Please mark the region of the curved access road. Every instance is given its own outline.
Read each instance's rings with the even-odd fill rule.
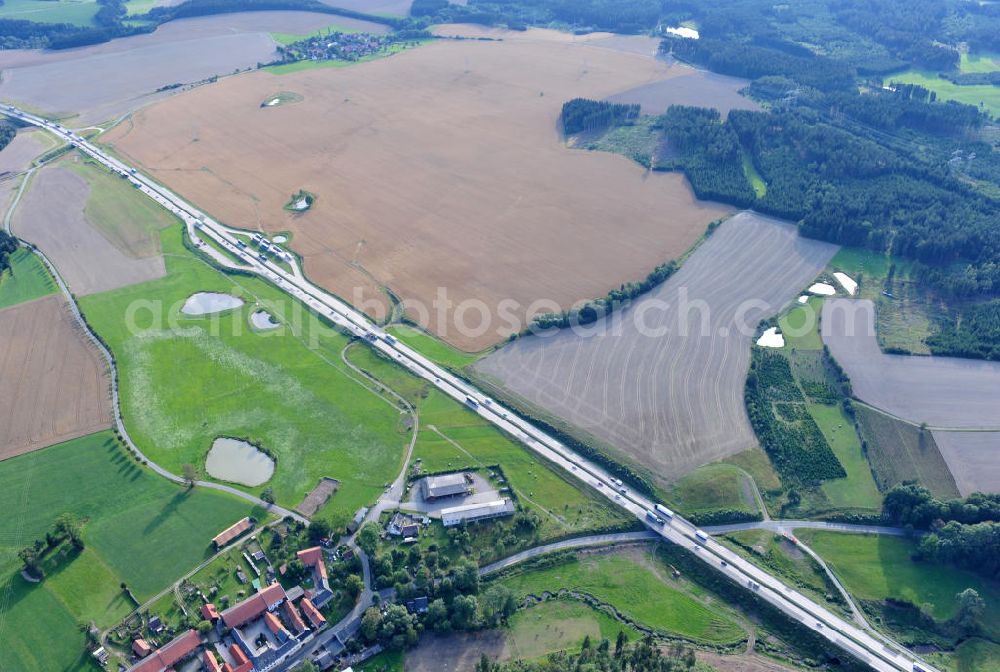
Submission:
[[[204,234],[241,263],[228,264],[272,283],[350,335],[360,338],[375,350],[431,384],[519,442],[554,467],[560,468],[649,526],[662,539],[692,549],[696,556],[728,579],[756,593],[761,598],[831,643],[879,672],[938,672],[913,652],[883,639],[821,605],[720,543],[688,521],[674,514],[660,519],[654,512],[655,502],[643,495],[629,490],[602,467],[584,457],[511,410],[487,397],[477,388],[381,330],[364,315],[345,302],[281,266],[274,258],[247,246],[248,234],[236,235],[190,203],[65,127],[11,106],[0,106],[0,113],[47,130],[123,178],[141,192],[181,219],[196,244]]]

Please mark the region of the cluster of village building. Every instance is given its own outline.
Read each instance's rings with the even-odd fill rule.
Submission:
[[[301,60],[341,60],[354,61],[367,56],[376,55],[395,41],[391,35],[376,35],[368,33],[347,33],[335,32],[319,36],[310,37],[284,47],[283,54],[286,60],[296,61]]]

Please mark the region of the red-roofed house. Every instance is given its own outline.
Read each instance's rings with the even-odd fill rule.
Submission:
[[[288,637],[288,632],[274,613],[268,612],[264,614],[264,619],[265,623],[271,632],[276,635],[283,635],[284,637]]]
[[[229,651],[234,663],[236,663],[236,667],[232,668],[232,672],[251,672],[253,669],[253,664],[242,649],[238,645],[234,644],[230,646]]]
[[[317,546],[297,552],[297,558],[307,567],[312,567],[315,589],[311,596],[315,605],[322,607],[332,599],[333,594],[329,584],[327,569],[325,564],[323,551],[321,547]]]
[[[130,668],[128,672],[164,672],[196,651],[201,646],[201,641],[197,632],[193,630],[188,630],[148,656]]]
[[[207,672],[223,672],[223,669],[218,662],[214,654],[210,651],[207,650],[203,652],[203,660],[205,668]]]
[[[217,535],[212,539],[217,549],[221,548],[253,527],[253,522],[249,517],[245,517]]]
[[[204,620],[209,621],[213,623],[219,619],[219,614],[213,603],[208,603],[202,606],[201,611]]]
[[[317,629],[321,627],[326,623],[325,619],[309,598],[303,598],[300,603],[303,612],[313,627]]]
[[[225,625],[230,628],[239,627],[269,611],[285,600],[285,591],[279,583],[273,583],[247,599],[222,612],[220,616]]]
[[[282,606],[284,612],[287,619],[291,624],[297,635],[301,634],[308,629],[307,628],[297,608],[289,601],[285,601]]]
[[[133,641],[132,650],[138,657],[143,658],[149,655],[152,650],[148,643],[143,638],[138,638]]]

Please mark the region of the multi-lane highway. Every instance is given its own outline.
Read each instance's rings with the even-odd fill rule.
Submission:
[[[210,247],[205,247],[220,263],[250,271],[271,282],[319,314],[435,386],[554,465],[570,473],[642,521],[665,540],[689,548],[708,565],[837,646],[880,672],[937,672],[910,651],[827,610],[713,539],[680,516],[656,513],[656,503],[628,489],[599,466],[592,463],[502,405],[484,396],[479,390],[382,331],[365,316],[326,291],[309,283],[293,264],[291,272],[247,245],[246,235],[217,222],[185,200],[68,129],[50,121],[5,105],[0,112],[47,130],[129,181],[140,191],[179,217],[195,241],[207,237],[243,264],[237,264]]]

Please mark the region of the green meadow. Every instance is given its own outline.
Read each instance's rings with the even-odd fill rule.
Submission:
[[[57,286],[54,280],[38,257],[22,246],[10,256],[11,267],[0,275],[0,309],[42,297],[57,292]]]
[[[211,553],[211,537],[245,515],[265,515],[237,497],[205,489],[188,490],[150,473],[129,456],[110,432],[102,432],[0,462],[0,536],[0,642],[0,669],[30,672],[88,668],[80,626],[94,623],[103,628],[112,625],[136,607],[119,588],[124,581],[139,600],[149,599]],[[59,515],[72,512],[81,522],[85,550],[74,555],[66,544],[46,557],[43,566],[47,575],[39,585],[22,579],[17,551],[45,535]]]
[[[271,286],[252,277],[222,273],[183,247],[181,227],[172,227],[160,232],[167,270],[166,278],[82,298],[80,304],[89,322],[113,350],[120,373],[123,415],[130,434],[149,458],[177,474],[189,463],[205,478],[204,461],[215,437],[225,436],[247,439],[259,444],[276,462],[274,475],[266,484],[245,489],[258,493],[269,486],[280,504],[294,507],[325,475],[339,480],[342,486],[319,515],[337,524],[345,523],[358,507],[371,502],[400,469],[406,433],[400,409],[366,388],[338,357],[348,339],[320,322],[299,304]],[[187,316],[179,310],[189,296],[202,291],[235,294],[246,302],[240,308],[204,316]],[[263,333],[249,327],[249,315],[263,306],[284,326]]]

